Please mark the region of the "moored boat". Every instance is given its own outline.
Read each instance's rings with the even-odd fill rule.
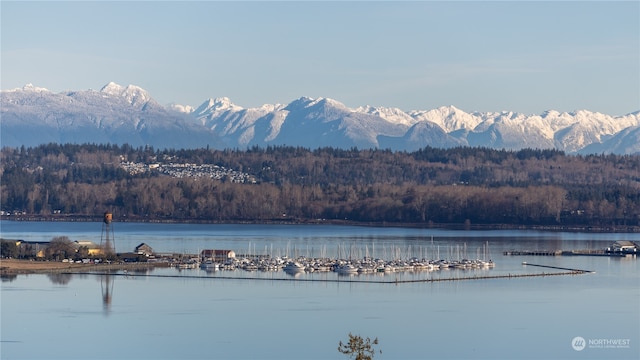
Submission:
[[[351,264],[346,264],[336,267],[336,272],[340,274],[357,274],[358,272],[358,268]]]
[[[206,270],[218,270],[219,268],[219,264],[212,261],[213,260],[208,260],[202,263],[201,262],[200,268]]]
[[[299,262],[291,261],[286,264],[283,268],[284,271],[292,273],[300,272],[304,272],[306,270],[305,269],[304,265],[300,264]]]

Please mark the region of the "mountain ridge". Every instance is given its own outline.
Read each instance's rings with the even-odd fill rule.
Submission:
[[[361,106],[353,109],[334,99],[301,97],[286,104],[267,104],[253,108],[243,108],[225,97],[207,99],[198,106],[172,104],[164,106],[156,102],[146,90],[134,85],[122,86],[110,81],[99,90],[68,91],[57,93],[28,84],[22,88],[1,91],[2,146],[30,146],[50,142],[97,142],[128,143],[133,146],[150,145],[160,148],[189,148],[210,146],[214,148],[244,148],[255,146],[283,145],[308,147],[367,148],[383,148],[398,151],[412,151],[427,146],[437,147],[476,146],[512,150],[527,148],[554,149],[574,153],[604,153],[639,154],[640,132],[640,110],[619,117],[586,110],[567,112],[548,110],[540,114],[532,115],[509,111],[493,112],[466,112],[452,105],[426,110],[405,111],[391,107]]]

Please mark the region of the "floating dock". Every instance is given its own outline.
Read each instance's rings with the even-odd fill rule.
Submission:
[[[591,250],[585,249],[587,250],[532,250],[534,251],[526,250],[520,250],[504,251],[502,255],[509,256],[595,256],[618,257],[624,257],[629,254],[619,253],[607,252],[603,250]]]
[[[561,250],[553,251],[539,250],[531,251],[525,250],[521,251],[517,251],[513,250],[515,251],[504,251],[503,254],[509,256],[509,255],[518,256],[558,256],[562,255],[562,251]]]

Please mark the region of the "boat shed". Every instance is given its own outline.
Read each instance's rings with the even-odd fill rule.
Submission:
[[[634,254],[638,252],[638,246],[634,243],[630,241],[622,240],[621,241],[617,241],[612,244],[608,249],[607,247],[607,252],[622,253],[630,254]]]
[[[153,255],[153,250],[150,246],[145,243],[142,243],[136,247],[134,251],[137,254],[147,256]]]

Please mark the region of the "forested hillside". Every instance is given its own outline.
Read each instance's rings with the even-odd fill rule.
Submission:
[[[252,148],[245,151],[199,149],[193,150],[155,150],[151,147],[135,148],[129,146],[51,144],[30,148],[3,148],[1,154],[1,205],[4,216],[39,216],[69,218],[100,218],[103,212],[111,211],[117,220],[162,220],[218,222],[255,221],[332,221],[377,222],[430,225],[461,225],[638,226],[640,218],[640,156],[603,155],[599,156],[571,156],[555,150],[532,150],[508,151],[463,147],[445,150],[426,148],[411,153],[380,150],[344,150],[332,148],[313,150],[297,147]]]

